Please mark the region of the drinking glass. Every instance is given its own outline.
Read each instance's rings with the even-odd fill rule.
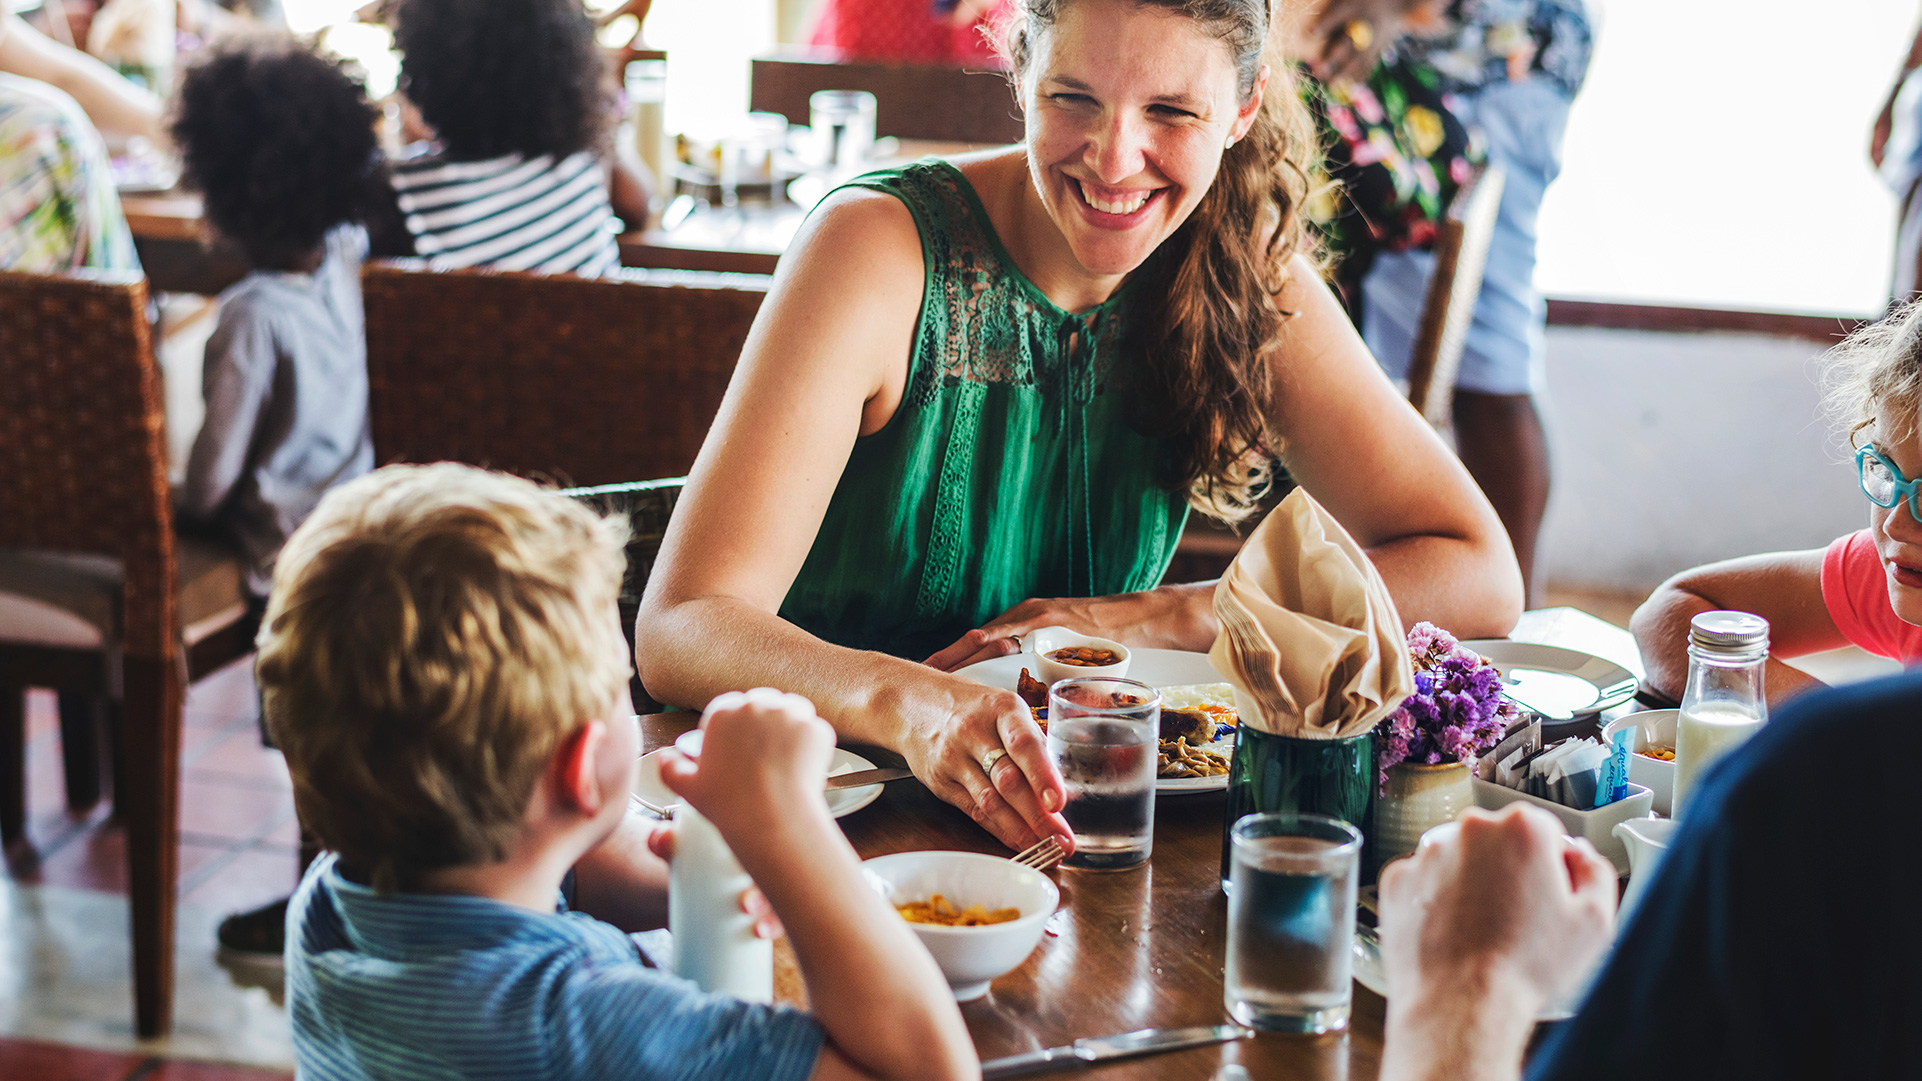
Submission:
[[[852,176],[863,168],[875,140],[877,103],[874,95],[865,91],[823,90],[810,95],[810,125],[816,144],[816,162],[831,176]]]
[[[1076,850],[1064,865],[1086,869],[1122,869],[1146,862],[1152,851],[1154,788],[1159,746],[1160,695],[1154,688],[1133,680],[1101,677],[1059,681],[1050,688],[1047,751],[1065,783],[1067,799],[1063,814],[1074,835]]]
[[[1229,902],[1224,999],[1228,1012],[1241,1024],[1259,1029],[1296,1033],[1322,1033],[1346,1029],[1350,1015],[1351,973],[1361,834],[1345,822],[1323,815],[1290,812],[1249,815],[1232,827],[1233,864]]]

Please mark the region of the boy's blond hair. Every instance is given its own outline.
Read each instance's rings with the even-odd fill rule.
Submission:
[[[1823,376],[1824,410],[1845,434],[1852,452],[1859,444],[1860,432],[1880,422],[1884,439],[1897,443],[1904,442],[1916,432],[1918,409],[1922,409],[1922,299],[1898,307],[1881,321],[1857,329],[1825,355]]]
[[[257,672],[270,729],[287,757],[303,822],[349,867],[381,890],[413,888],[424,870],[505,858],[518,834],[534,787],[558,746],[584,723],[607,717],[630,670],[614,606],[623,568],[622,525],[525,480],[451,463],[383,468],[332,491],[290,539],[279,558],[258,645]]]

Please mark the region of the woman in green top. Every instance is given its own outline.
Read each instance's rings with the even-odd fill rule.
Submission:
[[[1520,610],[1520,579],[1499,522],[1462,467],[1380,373],[1306,255],[1300,211],[1316,147],[1284,63],[1267,64],[1267,0],[1023,0],[1008,41],[1029,132],[1024,145],[869,176],[824,200],[783,261],[665,541],[637,626],[637,667],[652,694],[694,705],[722,691],[768,684],[808,696],[845,739],[896,748],[929,786],[1012,846],[1068,831],[1059,814],[1065,794],[1020,699],[948,673],[1017,648],[1013,638],[1056,623],[1137,645],[1206,650],[1216,634],[1209,585],[1158,586],[1190,505],[1229,519],[1245,511],[1263,480],[1250,465],[1276,457],[1368,548],[1407,620],[1430,619],[1467,637],[1506,633]]]

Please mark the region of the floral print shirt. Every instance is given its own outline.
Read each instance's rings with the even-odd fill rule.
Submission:
[[[36,81],[0,73],[0,269],[42,273],[81,268],[138,269],[139,263],[111,176],[106,149],[100,137],[77,104],[63,92]]]
[[[1307,208],[1307,217],[1316,227],[1324,245],[1336,258],[1335,286],[1352,310],[1375,251],[1430,247],[1449,201],[1484,155],[1460,121],[1443,105],[1440,75],[1429,69],[1392,57],[1380,64],[1363,84],[1323,84],[1304,71],[1300,75],[1302,93],[1317,118],[1325,154],[1325,179],[1331,182]]]
[[[1405,38],[1394,47],[1400,59],[1431,68],[1441,76],[1443,92],[1471,93],[1495,81],[1543,78],[1571,100],[1581,89],[1593,51],[1592,29],[1583,0],[1452,0],[1444,19],[1447,29],[1438,36]]]

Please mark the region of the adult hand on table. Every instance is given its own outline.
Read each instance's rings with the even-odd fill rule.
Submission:
[[[1570,992],[1611,939],[1618,878],[1612,865],[1583,840],[1568,840],[1553,817],[1535,808],[1513,804],[1499,813],[1469,810],[1454,838],[1421,847],[1413,857],[1386,866],[1380,880],[1382,958],[1389,986],[1388,1025],[1382,1077],[1400,1079],[1449,1076],[1499,1078],[1516,1076],[1526,1038],[1542,1008]]]
[[[942,671],[955,672],[972,664],[1022,652],[1022,639],[1040,628],[1058,626],[1131,646],[1205,651],[1211,647],[1218,628],[1212,617],[1213,581],[1162,587],[1144,592],[1085,598],[1031,599],[1021,602],[927,659],[924,663]]]
[[[914,773],[936,796],[962,809],[1007,846],[1020,850],[1047,836],[1056,836],[1069,852],[1073,849],[1073,835],[1060,813],[1066,793],[1059,775],[1047,757],[1041,733],[1025,703],[1011,691],[990,687],[959,678],[941,678],[938,683],[940,698],[931,708],[903,711],[907,736],[896,746]]]

